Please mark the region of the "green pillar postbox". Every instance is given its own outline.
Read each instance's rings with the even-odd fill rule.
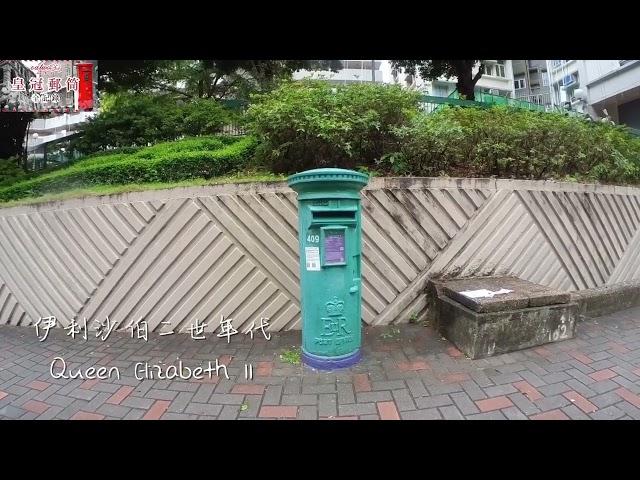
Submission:
[[[288,177],[288,185],[298,193],[299,238],[300,254],[302,328],[302,360],[306,365],[323,370],[347,367],[358,362],[361,355],[361,220],[360,191],[368,182],[368,176],[355,171],[333,168],[326,168],[302,172]]]

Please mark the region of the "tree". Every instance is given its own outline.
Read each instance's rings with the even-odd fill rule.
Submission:
[[[159,60],[100,60],[98,67],[98,88],[100,92],[109,93],[114,93],[124,90],[136,92],[140,92],[154,88],[161,79],[166,76],[172,67],[173,61]]]
[[[248,99],[250,92],[269,90],[280,79],[290,77],[293,72],[302,69],[316,70],[321,69],[336,71],[341,67],[340,61],[310,60],[181,60],[169,61],[147,60],[133,61],[123,60],[101,61],[99,67],[99,89],[103,92],[113,93],[118,91],[151,92],[171,93],[182,99],[209,98],[219,99],[228,98]]]
[[[10,92],[9,85],[3,85],[0,77],[0,159],[17,158],[22,159],[23,163],[26,158],[23,144],[27,130],[31,121],[34,117],[34,114],[25,110],[28,105],[27,101],[16,92]]]
[[[103,94],[102,112],[80,127],[80,135],[72,141],[72,148],[86,154],[115,147],[143,146],[163,141],[172,141],[184,136],[210,135],[220,132],[225,125],[232,121],[234,114],[214,99],[197,99],[185,102],[180,100],[176,101],[171,95],[121,92],[114,94]]]
[[[22,166],[26,171],[26,152],[24,148],[25,137],[30,123],[34,117],[34,114],[30,112],[2,112],[0,115],[0,159],[17,158],[22,162]]]
[[[485,72],[484,64],[480,63],[479,69],[474,76],[473,69],[481,60],[392,60],[392,68],[398,70],[402,69],[407,73],[415,76],[417,72],[423,80],[435,80],[441,77],[449,78],[453,77],[457,77],[457,89],[459,93],[464,99],[471,100],[475,100],[474,87]]]

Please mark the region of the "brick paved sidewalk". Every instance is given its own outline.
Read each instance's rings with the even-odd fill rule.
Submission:
[[[195,341],[189,335],[151,336],[148,342],[131,338],[127,333],[113,333],[106,341],[71,339],[64,330],[51,331],[46,342],[39,342],[33,328],[0,326],[0,419],[250,419],[255,418],[344,419],[640,419],[640,307],[578,324],[576,339],[481,360],[470,360],[428,327],[413,325],[389,328],[369,327],[364,330],[364,360],[352,369],[322,374],[282,361],[279,355],[299,344],[300,332],[275,333],[268,342],[258,333],[252,341],[247,335],[234,335],[229,343],[210,334],[206,340]],[[175,364],[179,361],[192,368],[217,359],[228,366],[229,381],[222,376],[197,380],[136,380],[133,372],[135,362]],[[121,379],[91,380],[51,378],[49,364],[55,356],[62,356],[71,368],[95,366],[119,367]],[[247,363],[253,364],[254,380],[244,379]]]

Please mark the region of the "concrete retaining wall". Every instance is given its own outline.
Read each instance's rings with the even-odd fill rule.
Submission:
[[[296,194],[282,183],[182,188],[82,199],[0,209],[0,324],[28,325],[47,315],[55,315],[61,325],[68,325],[72,318],[103,321],[107,317],[122,324],[144,317],[153,331],[186,330],[194,319],[209,322],[206,332],[218,328],[221,316],[232,319],[234,327],[241,331],[261,317],[268,317],[273,330],[300,328]],[[393,324],[427,317],[428,305],[425,287],[429,278],[508,274],[565,291],[578,291],[640,279],[640,188],[488,179],[374,178],[363,192],[363,321],[369,324]]]

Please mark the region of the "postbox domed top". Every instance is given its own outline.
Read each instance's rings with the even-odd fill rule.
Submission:
[[[287,180],[289,186],[299,193],[323,190],[328,192],[337,191],[344,191],[357,192],[367,185],[369,177],[363,173],[347,169],[333,168],[322,168],[305,171],[289,176]]]

